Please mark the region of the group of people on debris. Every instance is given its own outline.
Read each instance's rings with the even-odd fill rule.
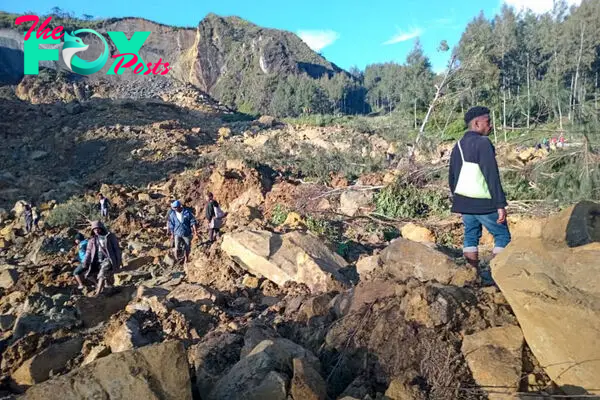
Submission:
[[[485,107],[473,107],[467,111],[464,118],[469,129],[453,148],[450,159],[449,174],[449,185],[452,196],[452,212],[462,214],[464,233],[463,255],[470,265],[479,268],[479,256],[478,247],[484,226],[494,237],[493,256],[499,253],[511,242],[511,235],[507,224],[506,197],[501,182],[494,147],[488,137],[492,128],[490,118],[490,110]],[[116,235],[108,230],[101,221],[93,221],[91,225],[91,235],[88,239],[82,233],[78,233],[75,239],[77,246],[80,265],[73,272],[79,288],[83,289],[85,279],[96,286],[96,295],[100,294],[103,290],[113,284],[113,273],[122,266],[121,250]],[[183,264],[188,262],[194,235],[199,236],[198,223],[191,209],[184,207],[181,201],[175,200],[171,204],[167,219],[166,228],[171,240],[171,244],[176,260],[180,249],[183,249]],[[226,216],[212,194],[208,192],[206,200],[205,217],[208,222],[209,243],[214,241],[220,234],[220,229]],[[99,206],[101,216],[107,220],[109,216],[110,201],[99,193]],[[36,225],[32,208],[28,205],[26,209],[27,230]]]
[[[79,264],[73,273],[79,289],[84,289],[84,282],[88,282],[96,287],[96,295],[100,294],[105,288],[109,288],[114,282],[114,273],[122,267],[122,255],[118,240],[115,234],[109,231],[102,221],[92,221],[91,226],[91,234],[88,239],[81,231],[76,234],[75,241],[77,248]],[[171,246],[177,261],[180,249],[183,249],[183,264],[188,262],[194,235],[198,238],[199,232],[197,228],[198,223],[191,209],[184,207],[180,200],[174,200],[167,216],[167,230],[171,240]],[[209,228],[209,243],[213,242],[220,236],[220,230],[227,214],[223,211],[210,191],[207,195],[207,204],[205,210],[205,215]],[[108,218],[110,203],[103,195],[99,194],[100,213],[103,218]]]
[[[541,149],[545,149],[549,152],[557,149],[564,148],[566,140],[563,133],[560,133],[557,139],[555,136],[550,139],[544,138],[536,144],[535,149],[537,150]]]

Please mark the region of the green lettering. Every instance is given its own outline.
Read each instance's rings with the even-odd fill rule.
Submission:
[[[44,39],[41,35],[39,39],[34,35],[24,41],[24,74],[29,75],[35,75],[39,73],[39,61],[45,60],[46,61],[59,61],[59,48],[52,49],[44,48],[39,48],[40,44],[59,44],[61,39],[54,39],[52,38]]]

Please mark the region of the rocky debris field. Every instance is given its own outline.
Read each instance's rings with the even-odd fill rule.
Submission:
[[[229,113],[185,89],[160,99],[116,100],[95,97],[63,104],[45,100],[34,104],[13,98],[0,100],[3,167],[0,188],[0,398],[88,399],[176,399],[389,400],[546,398],[600,395],[600,289],[599,272],[600,204],[581,202],[546,218],[509,215],[513,243],[489,264],[493,238],[486,232],[482,239],[483,269],[478,273],[461,258],[461,226],[459,217],[420,219],[377,218],[378,192],[404,172],[395,168],[362,174],[354,180],[328,170],[326,180],[306,180],[296,166],[285,165],[285,157],[306,158],[306,145],[317,155],[351,152],[376,160],[389,144],[382,138],[336,128],[294,127],[265,116],[256,121],[226,122]],[[107,226],[118,237],[123,253],[124,267],[115,274],[115,285],[96,298],[91,287],[78,290],[71,273],[77,265],[73,239],[77,230],[89,234],[89,221],[99,217],[94,205],[99,190],[114,204]],[[166,211],[175,197],[193,210],[200,223],[201,236],[194,240],[190,263],[182,267],[173,259],[165,226]],[[206,241],[205,195],[210,190],[228,214],[221,238],[212,244]],[[38,229],[26,235],[23,219],[23,201],[33,201],[42,218]],[[441,147],[429,162],[435,166],[448,155]]]
[[[116,274],[116,285],[100,297],[90,297],[91,290],[78,291],[72,280],[72,228],[43,226],[43,230],[24,236],[19,206],[3,217],[0,283],[2,395],[28,398],[307,399],[450,399],[508,398],[522,395],[591,394],[599,384],[598,343],[598,266],[598,204],[583,202],[547,219],[511,219],[515,243],[492,262],[492,274],[498,286],[482,286],[476,270],[434,241],[440,233],[413,223],[402,226],[401,237],[390,241],[377,235],[355,245],[358,255],[339,256],[328,239],[311,232],[304,217],[293,212],[277,225],[264,216],[275,211],[267,200],[273,196],[291,208],[280,194],[303,185],[267,176],[241,162],[231,161],[223,165],[181,174],[142,190],[122,185],[104,185],[100,190],[116,204],[117,215],[108,224],[119,238],[124,252],[124,268]],[[204,191],[211,190],[230,214],[222,238],[213,244],[195,243],[191,262],[183,268],[170,257],[163,217],[170,198],[181,197],[201,216]],[[341,201],[339,191],[328,207],[348,208],[348,199]],[[48,218],[57,206],[50,204],[44,214]],[[356,237],[370,237],[366,231]]]

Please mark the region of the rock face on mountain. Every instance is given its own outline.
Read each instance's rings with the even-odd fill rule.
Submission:
[[[190,72],[190,81],[202,89],[212,94],[218,99],[223,99],[231,87],[242,88],[247,87],[249,78],[256,74],[265,76],[272,75],[305,73],[314,78],[341,72],[339,68],[311,50],[302,40],[292,33],[279,30],[262,28],[237,17],[222,18],[210,13],[198,26],[196,42],[192,51],[193,66]]]
[[[74,82],[104,82],[91,93],[105,97],[153,97],[173,87],[174,83],[190,83],[228,105],[239,104],[237,100],[247,95],[251,88],[266,84],[267,80],[277,86],[278,81],[291,74],[305,74],[314,78],[338,73],[343,71],[313,51],[297,36],[291,32],[263,28],[237,17],[221,17],[210,13],[201,21],[196,29],[167,26],[139,18],[108,19],[94,23],[93,28],[104,36],[110,48],[109,60],[101,71],[85,77],[75,75],[70,79]],[[167,75],[135,75],[130,68],[120,75],[107,75],[114,62],[113,56],[123,50],[116,47],[113,41],[108,38],[107,32],[124,32],[129,39],[135,32],[151,31],[138,53],[144,63],[168,62],[171,69]],[[0,29],[0,83],[17,84],[23,79],[23,33],[11,28]],[[92,34],[79,35],[90,48],[77,55],[86,60],[95,60],[104,49],[101,39]],[[58,61],[42,61],[39,66],[70,73],[60,56]],[[272,91],[265,91],[267,105]],[[48,46],[61,49],[61,44]],[[143,90],[149,86],[155,90]]]

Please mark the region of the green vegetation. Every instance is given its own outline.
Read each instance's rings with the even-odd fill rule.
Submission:
[[[383,229],[383,234],[384,240],[389,241],[390,241],[397,238],[401,236],[400,232],[397,228],[388,226]]]
[[[448,196],[436,189],[424,188],[420,188],[414,185],[398,182],[396,184],[388,186],[376,195],[375,199],[376,209],[376,213],[389,218],[404,218],[409,219],[420,218],[424,218],[432,216],[447,216],[449,213],[450,205]]]
[[[276,226],[278,226],[284,223],[287,218],[289,212],[285,207],[280,204],[276,204],[273,209],[272,211],[271,218],[271,223]]]
[[[382,170],[384,166],[383,158],[375,159],[362,157],[360,144],[354,145],[349,149],[343,151],[336,149],[326,149],[306,143],[295,145],[290,148],[283,148],[280,144],[278,138],[272,138],[267,141],[264,146],[254,149],[248,149],[243,146],[235,145],[229,146],[219,155],[224,159],[242,159],[252,166],[267,165],[271,167],[302,178],[319,182],[330,182],[333,172],[352,180],[365,173]]]
[[[336,227],[332,221],[320,218],[315,217],[308,215],[305,222],[307,229],[318,236],[322,236],[326,238],[332,242],[337,242],[340,237],[340,230]]]
[[[91,29],[97,29],[101,28],[106,24],[118,21],[118,18],[104,19],[94,19],[93,16],[85,14],[78,18],[73,13],[65,11],[55,6],[47,15],[40,15],[33,12],[27,12],[22,15],[38,15],[40,18],[40,23],[50,16],[52,17],[49,27],[63,26],[65,31],[70,32],[74,30],[86,28]],[[0,12],[0,28],[9,28],[24,32],[28,30],[32,25],[31,21],[20,25],[16,25],[14,20],[22,14],[16,14]]]
[[[491,20],[481,14],[468,24],[457,47],[451,50],[444,42],[438,50],[448,54],[448,70],[438,75],[433,73],[430,62],[425,54],[434,49],[424,49],[418,41],[403,63],[387,63],[368,65],[364,71],[352,70],[350,74],[338,73],[316,77],[309,74],[285,74],[280,76],[250,72],[245,81],[238,85],[224,83],[217,95],[225,103],[244,108],[244,112],[299,117],[298,122],[321,126],[333,124],[350,125],[365,121],[348,119],[339,114],[395,113],[403,123],[401,133],[405,136],[424,127],[429,134],[435,133],[445,140],[460,136],[464,128],[462,116],[468,107],[483,103],[491,108],[499,134],[503,138],[516,128],[534,129],[546,124],[552,124],[560,129],[579,124],[593,116],[597,118],[600,93],[600,54],[596,51],[600,44],[600,2],[584,0],[581,5],[568,11],[567,2],[556,1],[553,11],[546,14],[518,13],[506,5]],[[241,71],[248,64],[241,59],[239,68],[232,68],[232,75]],[[442,89],[436,99],[436,86]],[[430,106],[432,111],[425,122]]]
[[[545,159],[521,169],[509,169],[503,172],[503,183],[509,200],[518,201],[549,201],[556,202],[560,205],[569,204],[582,200],[600,200],[600,156],[584,144],[579,148],[553,152]]]
[[[100,219],[100,215],[95,203],[87,202],[81,199],[70,199],[65,203],[59,204],[51,210],[45,222],[51,227],[58,227],[63,228],[67,227],[81,229],[89,226],[89,221]]]

